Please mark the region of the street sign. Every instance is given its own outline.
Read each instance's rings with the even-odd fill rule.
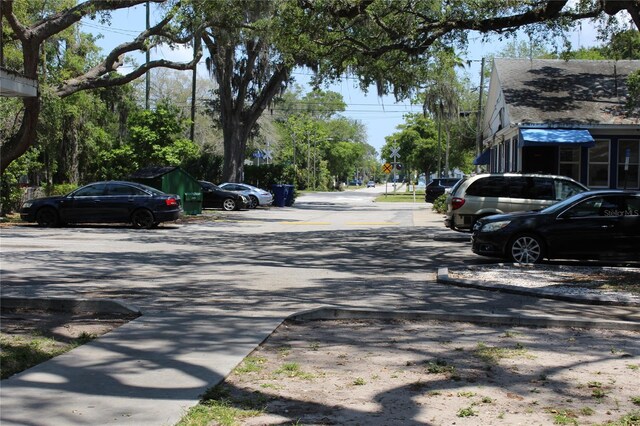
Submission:
[[[268,149],[264,151],[264,156],[262,157],[268,160],[271,160],[272,158],[272,150],[268,150]]]
[[[400,158],[399,151],[400,147],[391,147],[391,157],[393,157],[395,162],[396,157],[397,158]]]
[[[385,163],[382,167],[382,171],[387,174],[390,174],[392,170],[392,167],[390,163]]]

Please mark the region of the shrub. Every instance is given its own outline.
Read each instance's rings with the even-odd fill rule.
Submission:
[[[432,209],[436,212],[442,214],[446,213],[447,208],[446,201],[446,194],[443,194],[434,200]]]

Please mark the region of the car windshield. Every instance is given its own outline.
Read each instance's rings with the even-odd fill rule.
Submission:
[[[544,214],[555,213],[564,209],[570,206],[579,200],[583,198],[583,194],[576,194],[564,200],[551,205],[551,206],[545,208],[539,211]]]

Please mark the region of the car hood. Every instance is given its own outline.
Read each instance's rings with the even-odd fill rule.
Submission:
[[[536,217],[540,217],[540,212],[535,210],[531,211],[527,211],[510,213],[500,214],[493,215],[484,217],[478,220],[484,222],[484,223],[489,222],[494,222],[508,220],[524,219]]]

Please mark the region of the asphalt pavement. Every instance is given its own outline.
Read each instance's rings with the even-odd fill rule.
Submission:
[[[205,390],[219,382],[289,316],[321,311],[328,315],[412,316],[416,318],[437,317],[450,320],[505,319],[514,323],[535,319],[602,324],[607,322],[640,323],[640,307],[600,306],[451,286],[435,282],[437,268],[491,262],[471,254],[466,236],[443,229],[441,217],[430,211],[424,203],[373,203],[374,189],[342,194],[317,194],[297,200],[295,207],[215,214],[217,220],[202,220],[146,232],[111,226],[52,229],[26,227],[2,228],[2,297],[66,298],[121,301],[142,311],[143,316],[87,344],[2,382],[0,393],[0,420],[3,425],[174,425]]]

